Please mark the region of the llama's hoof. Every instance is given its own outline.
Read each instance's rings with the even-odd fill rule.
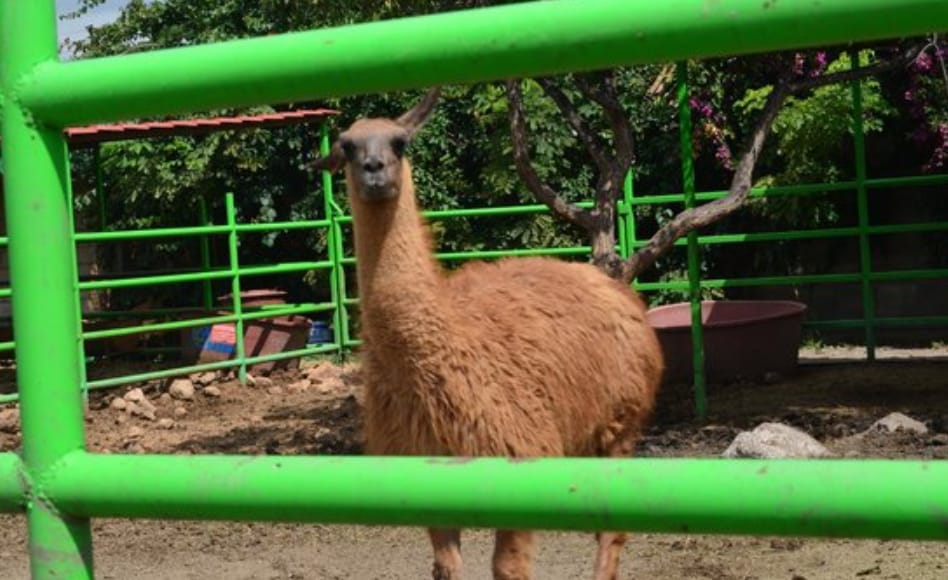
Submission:
[[[432,576],[434,580],[459,580],[461,576],[459,570],[437,563],[436,562],[433,566]]]

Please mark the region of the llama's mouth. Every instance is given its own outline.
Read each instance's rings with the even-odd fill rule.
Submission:
[[[395,187],[388,183],[380,183],[374,184],[370,183],[366,183],[361,189],[362,198],[368,201],[377,201],[390,199],[396,197],[397,191]]]

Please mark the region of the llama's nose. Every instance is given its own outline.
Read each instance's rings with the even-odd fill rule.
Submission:
[[[368,173],[376,173],[382,170],[384,166],[384,164],[381,158],[372,156],[366,159],[363,164],[363,170]]]

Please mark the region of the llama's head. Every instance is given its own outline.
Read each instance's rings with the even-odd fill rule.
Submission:
[[[430,90],[417,105],[396,119],[376,118],[359,119],[340,135],[333,145],[329,155],[316,161],[316,168],[335,171],[344,167],[350,188],[365,202],[372,202],[394,199],[401,193],[404,173],[407,162],[404,156],[406,148],[432,112],[440,94],[440,87]]]

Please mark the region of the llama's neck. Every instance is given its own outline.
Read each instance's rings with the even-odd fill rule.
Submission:
[[[394,348],[403,349],[427,344],[445,329],[439,286],[441,271],[433,256],[426,227],[420,217],[411,178],[410,167],[406,161],[403,170],[403,186],[399,196],[391,201],[367,203],[359,199],[357,194],[351,191],[356,257],[363,330],[378,349],[388,345]]]

